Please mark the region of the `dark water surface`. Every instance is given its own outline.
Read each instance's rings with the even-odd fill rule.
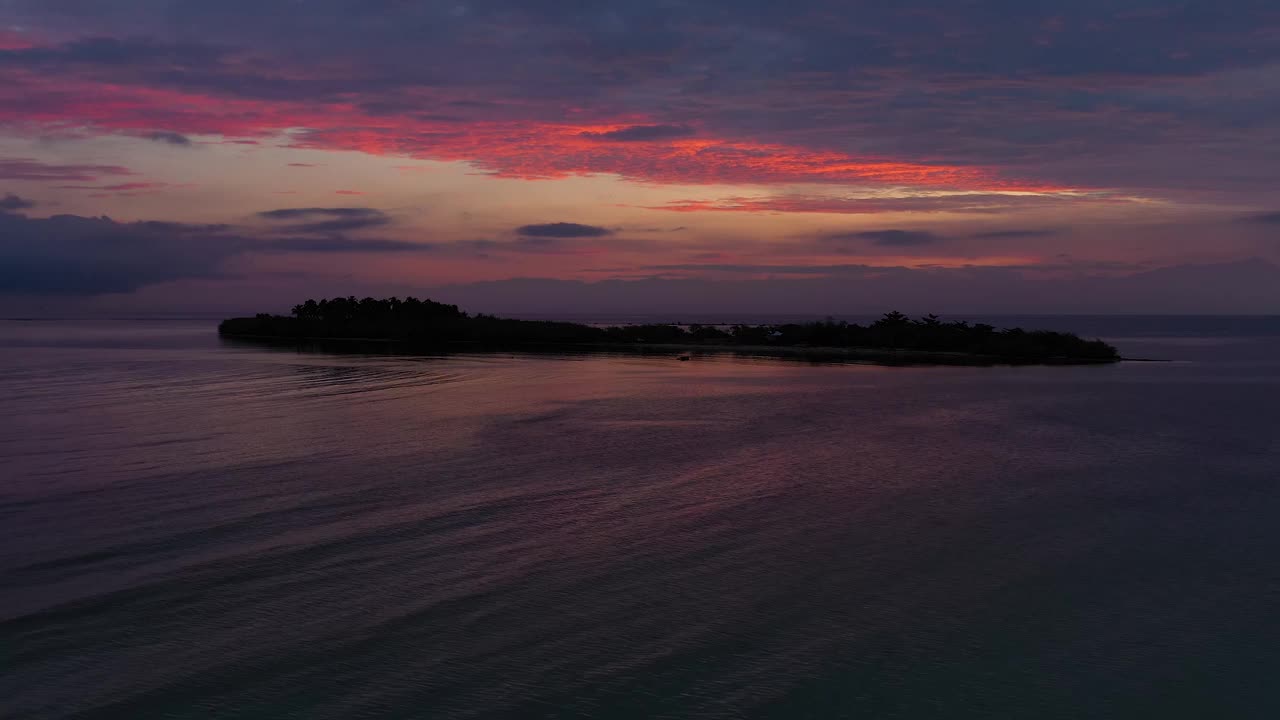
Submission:
[[[1141,319],[1062,322],[1113,340],[1126,355],[1174,358],[1179,362],[1044,368],[887,368],[724,357],[696,358],[463,356],[420,358],[303,354],[220,344],[210,324],[187,321],[0,321],[0,716],[11,718],[489,718],[507,717],[1280,718],[1280,323],[1273,319]]]

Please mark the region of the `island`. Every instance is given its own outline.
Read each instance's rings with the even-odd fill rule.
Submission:
[[[464,312],[454,305],[409,297],[381,299],[348,297],[307,301],[292,308],[291,315],[261,314],[224,320],[219,326],[220,336],[252,342],[279,344],[352,347],[376,345],[399,351],[598,351],[664,353],[687,358],[692,352],[719,352],[886,364],[940,364],[963,365],[1024,364],[1100,364],[1120,361],[1117,349],[1100,340],[1088,340],[1069,333],[1015,328],[999,329],[983,323],[945,322],[932,314],[915,320],[895,311],[866,326],[833,319],[805,323],[712,325],[642,324],[602,327],[580,323],[514,319]]]

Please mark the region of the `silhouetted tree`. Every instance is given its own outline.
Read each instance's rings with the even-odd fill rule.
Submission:
[[[575,323],[516,320],[482,314],[470,316],[453,305],[412,297],[379,299],[350,296],[306,301],[292,308],[290,316],[260,315],[223,321],[219,331],[231,335],[289,338],[368,338],[430,343],[473,343],[491,346],[539,343],[574,343],[764,345],[911,350],[971,354],[1013,361],[1118,360],[1116,349],[1099,340],[1084,340],[1072,334],[1014,328],[1000,330],[983,323],[945,322],[932,313],[916,321],[894,310],[866,327],[828,317],[819,322],[772,325],[733,325],[726,331],[713,325],[692,324],[687,330],[676,324],[646,324],[601,328]]]

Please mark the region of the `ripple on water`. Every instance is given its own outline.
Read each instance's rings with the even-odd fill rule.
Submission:
[[[1274,621],[1279,416],[1275,368],[1254,367],[1268,382],[1226,382],[1212,364],[1122,368],[894,368],[826,366],[726,357],[685,362],[617,356],[393,358],[249,351],[148,335],[144,346],[72,347],[7,346],[0,386],[10,421],[0,425],[0,451],[8,476],[0,488],[0,636],[8,653],[0,685],[0,713],[17,717],[851,717],[1273,717],[1280,708],[1266,688],[1280,665],[1280,628]]]

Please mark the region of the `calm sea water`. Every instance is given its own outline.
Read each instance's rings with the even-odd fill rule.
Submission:
[[[1077,368],[887,368],[734,358],[345,356],[264,350],[221,343],[208,321],[0,321],[0,716],[8,718],[799,718],[1274,718],[1280,716],[1280,322],[1275,319],[1047,319],[1042,322],[1112,338],[1126,354],[1177,360]]]

